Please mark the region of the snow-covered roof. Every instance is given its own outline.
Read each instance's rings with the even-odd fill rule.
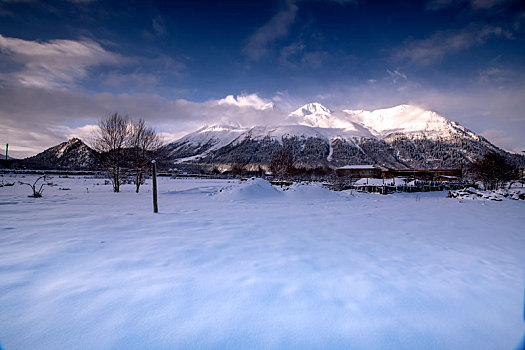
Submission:
[[[374,165],[347,165],[342,167],[336,168],[339,169],[378,169],[380,168]]]
[[[441,175],[438,175],[438,177],[453,179],[457,179],[459,177],[455,176]]]
[[[354,186],[381,186],[385,184],[386,183],[384,179],[368,178],[362,178],[355,182]],[[388,181],[388,183],[392,182],[393,181]]]

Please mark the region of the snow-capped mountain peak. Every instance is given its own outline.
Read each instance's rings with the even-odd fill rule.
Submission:
[[[356,124],[353,120],[350,120],[346,114],[339,112],[333,112],[321,104],[316,102],[312,103],[309,103],[301,107],[288,115],[290,122],[311,127],[335,129],[340,129],[343,131],[352,132],[356,136],[373,136],[361,126]]]
[[[295,112],[290,113],[290,117],[291,116],[303,117],[311,115],[328,116],[329,117],[332,113],[330,110],[321,104],[316,102],[312,102],[314,103],[308,103],[294,111]]]
[[[243,132],[247,130],[246,128],[242,128],[241,126],[230,125],[224,124],[214,124],[212,125],[207,125],[197,131],[197,133],[204,134],[202,133],[215,132],[227,132],[225,133],[234,132]]]
[[[309,103],[299,108],[293,112],[288,115],[292,122],[299,123],[297,124],[315,127],[328,128],[341,127],[334,125],[334,120],[332,117],[332,112],[327,108],[319,103],[315,102],[313,103]]]
[[[80,147],[83,144],[81,140],[77,138],[72,138],[65,142],[59,145],[60,147],[56,150],[56,154],[57,158],[61,157],[70,150],[76,148]]]

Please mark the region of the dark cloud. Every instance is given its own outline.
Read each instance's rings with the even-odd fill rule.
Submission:
[[[395,51],[394,56],[395,58],[419,65],[429,65],[438,62],[448,55],[469,49],[474,46],[482,45],[489,39],[493,37],[502,37],[508,39],[512,39],[512,33],[498,26],[487,25],[481,26],[473,24],[458,30],[449,30],[437,32],[429,38],[423,39],[413,39],[407,40],[405,47],[399,50]]]
[[[432,0],[427,2],[426,8],[429,10],[440,10],[451,7],[457,7],[462,5],[466,5],[470,7],[475,10],[487,10],[492,8],[505,6],[514,3],[520,0]]]
[[[243,48],[243,51],[251,60],[258,61],[264,57],[268,56],[275,46],[276,41],[287,38],[290,34],[290,30],[296,19],[299,7],[304,0],[285,0],[281,9],[266,23],[252,34]],[[292,63],[289,58],[305,48],[301,40],[295,40],[294,42],[282,48],[279,55],[279,61],[283,64],[290,66],[296,66],[298,62]],[[321,65],[323,57],[329,53],[319,50],[306,50],[300,60],[303,65],[314,67]],[[356,5],[360,2],[357,0],[317,0],[317,2],[334,3],[341,5]]]
[[[243,50],[250,59],[257,61],[267,55],[271,47],[276,40],[284,38],[288,36],[291,24],[295,21],[298,7],[295,1],[287,0],[281,10],[276,14],[263,26],[256,31],[249,39]]]

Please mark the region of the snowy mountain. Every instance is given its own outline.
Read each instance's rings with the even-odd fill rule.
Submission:
[[[50,148],[32,157],[26,158],[23,163],[31,167],[77,170],[84,169],[90,169],[97,166],[99,161],[98,153],[93,150],[78,138],[72,138],[72,139]]]
[[[432,139],[439,139],[453,137],[454,135],[461,134],[466,137],[480,141],[480,137],[458,124],[432,111],[425,110],[419,107],[410,105],[400,105],[395,107],[371,111],[357,110],[344,110],[343,112],[355,122],[360,124],[367,128],[373,135],[380,138],[384,138],[392,134],[419,135]]]
[[[315,167],[320,166],[335,167],[356,164],[371,164],[394,168],[456,168],[467,164],[489,152],[498,152],[516,165],[525,166],[525,157],[503,151],[475,133],[435,112],[410,105],[404,105],[370,111],[362,110],[332,111],[318,103],[309,103],[294,111],[284,118],[286,125],[245,127],[228,125],[214,125],[206,126],[163,147],[156,157],[163,167],[170,167],[175,163],[191,166],[227,166],[239,162],[256,167],[268,164],[273,153],[285,149],[291,153],[297,166]],[[21,161],[25,167],[46,169],[90,169],[100,167],[100,155],[80,140],[75,138]]]
[[[295,111],[289,114],[289,117],[295,117],[299,123],[299,124],[316,127],[321,127],[325,128],[329,127],[333,127],[332,122],[332,113],[329,109],[318,103],[310,103],[301,107]]]
[[[294,117],[299,124],[322,128],[335,128],[347,131],[354,131],[354,137],[372,137],[383,139],[394,134],[413,135],[417,134],[432,139],[438,139],[452,136],[459,133],[471,138],[480,139],[476,135],[458,124],[434,112],[425,110],[417,106],[409,105],[401,105],[390,108],[371,111],[363,110],[344,110],[340,113],[334,113],[318,103],[310,103],[289,114],[289,117]]]
[[[288,149],[292,154],[297,164],[311,167],[320,166],[339,166],[351,164],[375,164],[396,168],[427,168],[458,167],[462,164],[468,164],[489,151],[505,154],[513,163],[525,164],[524,157],[507,153],[495,146],[485,139],[455,122],[451,121],[435,112],[426,110],[416,106],[404,105],[370,111],[362,110],[346,110],[334,112],[318,103],[309,103],[290,113],[286,121],[291,125],[267,126],[256,126],[249,128],[226,126],[209,126],[188,135],[166,146],[169,151],[169,160],[176,162],[187,162],[211,164],[229,164],[241,159],[247,160],[250,164],[259,165],[267,164],[272,153],[280,149]]]

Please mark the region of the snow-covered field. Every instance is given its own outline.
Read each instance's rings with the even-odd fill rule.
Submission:
[[[295,186],[284,192],[261,180],[245,182],[218,180],[159,179],[159,214],[152,214],[150,185],[146,184],[138,196],[129,184],[117,195],[100,179],[53,177],[56,186],[46,188],[41,199],[28,198],[29,186],[0,187],[0,347],[7,349],[310,349],[513,349],[524,334],[523,311],[525,267],[525,201],[469,201],[446,198],[446,192],[382,195],[336,193],[314,185]],[[35,179],[3,176],[3,182]]]

